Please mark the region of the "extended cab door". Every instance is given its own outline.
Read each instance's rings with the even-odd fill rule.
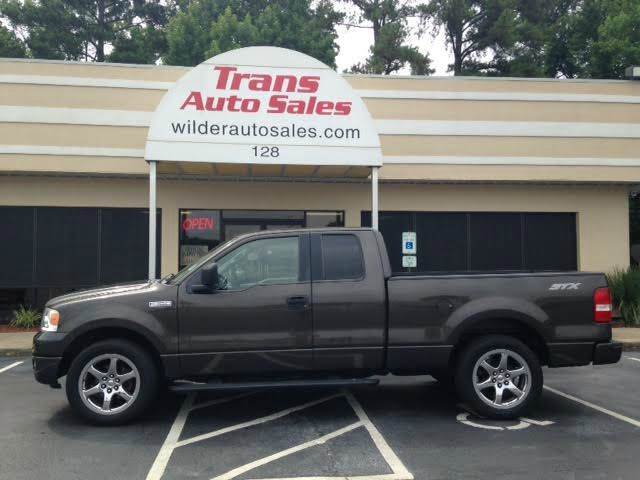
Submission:
[[[218,265],[220,288],[213,293],[195,293],[191,287],[200,283],[198,271],[180,286],[179,299],[180,361],[184,375],[269,374],[279,372],[292,372],[310,369],[312,365],[312,323],[310,303],[311,292],[309,260],[309,234],[283,233],[264,238],[249,238],[215,260]]]
[[[379,251],[374,234],[370,231],[313,233],[311,237],[313,322],[314,371],[362,372],[380,370],[384,365],[384,347],[386,332],[386,291]]]

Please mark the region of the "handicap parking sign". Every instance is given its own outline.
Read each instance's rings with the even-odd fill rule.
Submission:
[[[402,253],[405,254],[415,255],[417,253],[416,236],[416,232],[402,232]]]

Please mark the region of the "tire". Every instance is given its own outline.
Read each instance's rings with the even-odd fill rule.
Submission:
[[[542,391],[543,375],[538,357],[527,345],[513,337],[501,335],[490,335],[472,341],[461,353],[458,359],[455,380],[456,389],[460,397],[478,414],[493,419],[509,419],[518,417],[533,406],[539,398]]]
[[[113,339],[98,342],[82,350],[73,360],[67,375],[66,386],[67,398],[75,413],[91,423],[101,425],[118,425],[131,421],[140,415],[156,397],[159,383],[159,373],[149,353],[135,343],[120,339]],[[87,392],[81,394],[81,389]]]

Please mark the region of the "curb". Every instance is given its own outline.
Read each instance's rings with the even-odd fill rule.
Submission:
[[[623,344],[623,351],[640,351],[640,343],[638,342],[622,342]]]
[[[31,348],[18,349],[14,348],[15,349],[0,349],[0,357],[16,357],[31,356],[32,352]]]

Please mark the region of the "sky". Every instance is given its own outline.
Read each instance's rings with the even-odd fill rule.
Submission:
[[[339,26],[337,29],[339,35],[338,42],[340,49],[336,60],[338,72],[342,72],[357,63],[362,62],[366,59],[369,53],[369,48],[373,41],[373,31],[369,28],[362,28]],[[408,43],[413,46],[417,46],[422,53],[429,53],[431,60],[431,67],[435,69],[434,75],[451,75],[452,73],[447,71],[449,63],[453,63],[452,53],[447,46],[445,40],[444,34],[441,30],[434,39],[429,33],[426,33],[420,38],[413,36]],[[409,68],[398,73],[402,74],[410,74]]]

